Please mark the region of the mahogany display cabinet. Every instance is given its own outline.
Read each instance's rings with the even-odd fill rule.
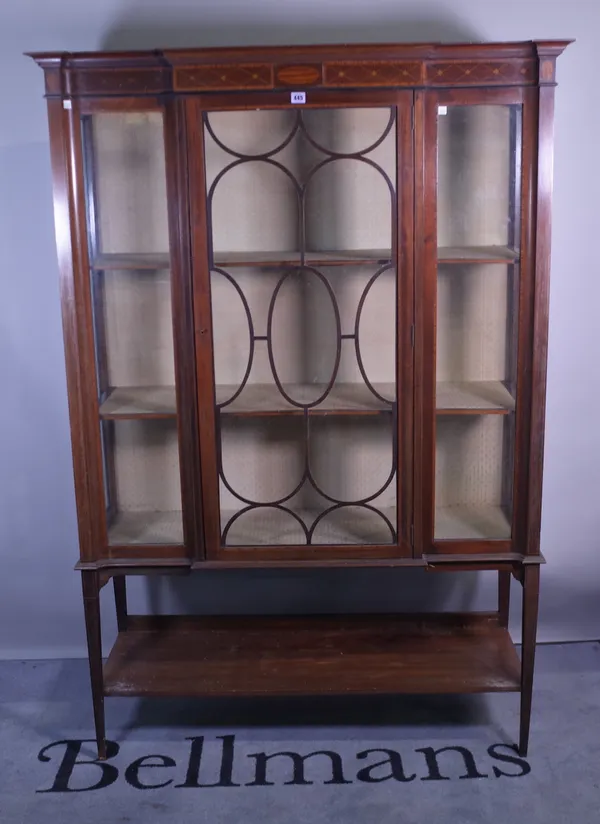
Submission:
[[[513,691],[521,693],[520,753],[528,747],[540,571],[540,529],[547,334],[555,65],[568,40],[504,44],[410,44],[32,54],[45,71],[80,549],[80,563],[99,756],[106,757],[104,696],[168,696],[450,693]],[[498,606],[493,612],[259,617],[128,615],[126,576],[262,567],[335,567],[422,567],[437,571],[486,570],[498,576]],[[99,591],[113,578],[119,634],[107,661],[102,661]],[[508,631],[510,576],[523,584],[522,654],[519,658]]]

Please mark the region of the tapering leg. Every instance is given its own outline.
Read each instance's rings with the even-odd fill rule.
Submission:
[[[510,600],[511,572],[498,571],[498,613],[500,626],[504,627],[508,627]]]
[[[522,627],[522,657],[521,680],[521,708],[519,750],[520,756],[526,756],[528,750],[531,710],[538,613],[540,569],[539,565],[534,565],[526,565],[523,570],[523,604]]]
[[[98,572],[94,570],[82,570],[82,584],[90,673],[95,727],[98,753],[98,759],[106,759],[106,749],[103,672],[99,595],[100,589]]]
[[[114,592],[116,611],[118,631],[123,633],[127,628],[127,605],[126,584],[126,580],[125,576],[114,576],[113,579]]]

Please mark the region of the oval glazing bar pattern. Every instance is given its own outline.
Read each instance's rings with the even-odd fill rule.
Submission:
[[[221,528],[223,545],[282,544],[394,544],[397,540],[395,476],[397,471],[396,324],[396,109],[381,108],[253,111],[256,128],[241,146],[235,111],[204,113],[213,323],[215,330],[228,326],[229,334],[214,332],[218,461],[221,490]],[[235,316],[247,324],[248,353],[236,359],[244,369],[234,377],[228,370],[227,351],[242,347],[247,335],[232,319],[231,302],[219,298],[227,282],[242,306]],[[260,188],[286,195],[278,215],[260,214]],[[227,222],[236,218],[242,223],[242,248],[228,249]],[[366,174],[381,181],[375,187],[363,185]],[[219,202],[220,189],[226,189],[228,209]],[[378,357],[369,352],[370,340],[376,341]],[[333,197],[323,198],[324,178]],[[387,341],[389,354],[381,360],[381,350]],[[218,355],[219,340],[224,342],[225,354]],[[376,188],[377,202],[367,192]],[[346,174],[337,173],[342,163]]]

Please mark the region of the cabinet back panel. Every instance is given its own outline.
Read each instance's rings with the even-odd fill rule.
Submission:
[[[97,247],[104,253],[166,252],[169,248],[163,119],[160,112],[136,112],[132,113],[100,113],[91,115],[91,150],[98,238]]]
[[[114,449],[114,460],[116,487],[116,507],[118,511],[166,511],[181,510],[181,496],[177,428],[175,420],[154,420],[150,421],[128,420],[115,422]]]
[[[510,245],[510,191],[511,169],[514,159],[511,150],[511,112],[509,106],[490,105],[448,106],[446,114],[438,116],[438,246],[467,246]]]
[[[465,381],[504,380],[510,378],[507,374],[507,353],[509,325],[509,274],[507,265],[462,265],[438,266],[436,354],[437,372],[436,377],[438,381]]]
[[[166,271],[153,271],[149,272],[136,270],[108,271],[96,276],[102,278],[101,305],[95,308],[103,316],[108,380],[110,386],[173,386],[175,382],[174,369],[174,353],[170,274]]]
[[[436,428],[436,506],[447,506],[470,504],[500,504],[502,496],[503,438],[504,416],[483,415],[438,417]]]

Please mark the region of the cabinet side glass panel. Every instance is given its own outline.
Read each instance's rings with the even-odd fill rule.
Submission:
[[[99,113],[86,116],[82,122],[85,168],[90,267],[100,417],[109,544],[179,544],[183,541],[176,409],[173,330],[163,122],[160,112]]]
[[[389,544],[396,542],[396,274],[395,270],[396,170],[396,110],[382,107],[369,109],[263,110],[248,112],[213,112],[204,115],[205,149],[210,235],[209,253],[217,411],[222,543],[227,546]]]
[[[438,249],[436,327],[436,405],[435,540],[495,540],[511,538],[514,473],[517,336],[518,323],[521,135],[521,107],[516,105],[458,105],[441,107],[438,116]]]

